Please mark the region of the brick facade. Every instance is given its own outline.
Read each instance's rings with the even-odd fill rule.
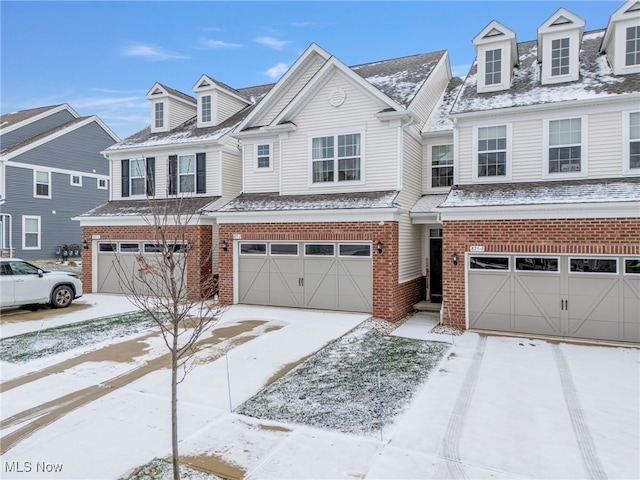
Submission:
[[[618,219],[576,219],[447,221],[443,221],[443,300],[448,307],[453,323],[458,327],[465,328],[465,269],[464,254],[470,251],[471,245],[483,245],[484,252],[507,253],[563,254],[607,255],[640,255],[640,218],[620,218]],[[458,254],[458,264],[454,266],[451,259],[454,252]]]
[[[187,272],[187,281],[197,281],[201,284],[209,283],[212,273],[211,263],[212,243],[212,225],[201,225],[199,226],[166,226],[168,240],[177,239],[183,239],[191,245],[196,253],[188,257]],[[100,241],[152,241],[156,237],[151,226],[84,226],[82,230],[82,240],[92,246],[92,239],[94,235],[100,235]],[[82,251],[83,292],[92,293],[93,277],[94,271],[92,261],[92,249]],[[178,230],[184,228],[184,232]],[[209,292],[203,292],[206,296]]]
[[[225,241],[229,247],[227,252],[220,250],[220,280],[219,291],[221,303],[229,304],[233,303],[233,234],[242,234],[242,240],[271,241],[365,241],[374,243],[373,260],[373,316],[393,322],[398,321],[413,310],[413,305],[424,296],[424,277],[400,284],[398,282],[399,263],[398,258],[398,222],[392,222],[326,222],[300,222],[298,223],[223,224],[219,226],[219,242]],[[383,253],[379,255],[374,246],[379,240],[383,244]]]

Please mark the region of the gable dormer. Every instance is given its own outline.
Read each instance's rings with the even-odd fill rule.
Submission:
[[[240,96],[236,90],[212,79],[212,78],[206,75],[202,75],[193,88],[193,92],[197,94],[197,124],[198,128],[217,125],[250,104],[250,102]]]
[[[515,33],[495,20],[487,25],[472,41],[476,50],[478,69],[477,93],[485,93],[510,89],[513,69],[518,63],[517,45]]]
[[[640,0],[630,0],[612,14],[609,20],[601,47],[600,52],[606,54],[610,65],[612,66],[615,75],[620,75],[634,73],[640,73]]]
[[[560,8],[538,28],[537,34],[538,54],[538,61],[541,65],[541,84],[552,84],[579,80],[579,56],[585,24],[584,20],[565,9]]]
[[[167,132],[178,126],[194,116],[196,112],[196,100],[193,98],[183,93],[165,86],[159,83],[155,83],[145,97],[151,101],[151,133]]]

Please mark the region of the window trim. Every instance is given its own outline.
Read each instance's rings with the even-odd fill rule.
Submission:
[[[533,254],[513,254],[513,271],[516,273],[520,273],[540,275],[540,274],[551,275],[559,275],[561,272],[561,262],[560,257],[556,256],[541,255]],[[530,258],[543,259],[556,260],[557,269],[555,271],[541,270],[527,270],[519,269],[517,261],[518,258]]]
[[[491,88],[495,87],[504,83],[503,78],[503,64],[504,60],[503,49],[498,47],[499,48],[486,48],[483,53],[484,74],[483,75],[484,82],[483,82],[485,86]],[[500,54],[500,58],[497,62],[495,59],[491,60],[491,63],[494,64],[498,62],[498,69],[492,70],[491,75],[494,76],[497,74],[499,75],[499,79],[497,82],[487,83],[487,79],[488,71],[487,67],[489,63],[487,56],[491,51],[492,53],[499,52]]]
[[[295,242],[278,241],[269,243],[268,248],[268,252],[269,256],[289,258],[292,257],[300,257],[300,251],[299,244]],[[272,249],[273,245],[294,245],[296,248],[296,254],[280,253],[274,253]]]
[[[626,265],[627,261],[631,260],[640,261],[640,257],[623,257],[622,262],[622,274],[625,276],[630,276],[634,278],[639,277],[640,277],[640,272],[636,273],[628,272],[626,270]]]
[[[42,225],[41,216],[29,215],[22,215],[22,250],[41,250],[42,240]],[[37,220],[38,224],[37,237],[37,246],[26,246],[26,220]],[[30,232],[28,233],[32,234],[35,232]]]
[[[508,254],[492,253],[481,255],[472,252],[472,254],[468,255],[467,266],[467,270],[470,272],[498,273],[511,272],[513,271],[513,265],[512,256]],[[471,260],[474,258],[506,258],[508,261],[506,269],[492,269],[472,268]]]
[[[146,196],[146,187],[147,167],[146,158],[143,157],[139,158],[133,158],[129,159],[129,197],[142,197]],[[132,174],[133,170],[133,164],[138,161],[142,161],[144,166],[143,169],[143,173],[142,177],[137,176],[136,179],[143,178],[143,193],[133,193],[133,186],[132,182],[134,178]]]
[[[435,142],[427,144],[427,191],[441,191],[445,192],[450,190],[451,186],[455,183],[455,147],[453,142],[448,143],[446,142]],[[451,146],[452,161],[451,165],[441,166],[434,167],[433,163],[433,147],[445,147],[447,146]],[[453,168],[451,185],[435,187],[433,185],[433,168]]]
[[[200,108],[199,117],[201,125],[209,125],[213,123],[213,96],[211,93],[201,94],[200,101]],[[204,101],[208,96],[209,102],[209,119],[207,120],[204,119],[205,110],[204,107]]]
[[[105,178],[105,179],[98,178],[97,181],[97,188],[99,189],[108,190],[108,179]],[[99,182],[104,181],[104,186],[101,186]]]
[[[269,252],[268,244],[267,242],[255,241],[243,241],[238,243],[238,254],[243,256],[247,256],[266,257],[268,252]],[[265,249],[264,253],[243,253],[242,250],[242,245],[250,245],[252,244],[261,245],[265,245]]]
[[[70,174],[70,185],[73,186],[82,187],[82,175]],[[78,183],[74,183],[74,177],[78,177],[79,181]]]
[[[153,105],[153,109],[152,124],[154,130],[162,130],[166,128],[166,106],[164,101],[156,101]],[[161,119],[159,118],[158,113],[158,107],[161,106],[162,111],[162,115]],[[158,124],[159,119],[162,122],[159,126]]]
[[[371,259],[373,255],[373,244],[370,242],[338,242],[337,247],[337,254],[339,258],[360,259]],[[356,245],[367,246],[369,250],[369,255],[343,255],[341,252],[341,247],[344,245],[349,245],[351,246]]]
[[[33,169],[33,198],[45,198],[52,199],[52,173],[50,170],[40,169]],[[48,176],[48,184],[47,182],[48,190],[48,195],[37,195],[37,173],[46,173]]]
[[[627,175],[640,175],[640,168],[631,169],[630,158],[631,151],[630,148],[630,144],[632,140],[630,133],[631,123],[631,114],[640,114],[640,110],[634,110],[632,111],[626,111],[622,112],[623,118],[622,117],[623,143],[623,173]],[[637,141],[640,141],[639,137]]]
[[[545,119],[543,122],[543,157],[542,174],[543,178],[548,179],[583,178],[588,176],[588,116],[584,115],[579,115],[575,116],[565,116]],[[580,171],[576,172],[549,172],[549,136],[550,124],[552,121],[571,120],[574,119],[581,119],[581,142]]]
[[[623,28],[623,36],[624,50],[623,55],[624,61],[622,62],[624,68],[632,69],[640,66],[640,51],[634,51],[635,56],[639,59],[637,63],[627,64],[626,60],[629,53],[627,49],[627,45],[628,41],[627,36],[628,32],[631,28],[635,28],[638,36],[634,37],[637,44],[640,43],[640,25],[630,25]]]
[[[332,242],[305,242],[303,246],[303,256],[311,258],[335,258],[337,253],[336,243]],[[329,245],[333,247],[333,254],[329,255],[316,255],[307,253],[307,245]]]
[[[188,154],[177,154],[177,173],[176,171],[177,178],[177,195],[186,194],[191,194],[195,195],[197,192],[197,157],[195,153]],[[183,175],[180,171],[180,160],[185,157],[192,157],[192,165],[193,169],[192,173]],[[181,186],[181,176],[192,176],[193,180],[193,190],[189,191],[182,191]]]
[[[557,79],[571,76],[571,61],[572,57],[571,46],[572,44],[570,36],[559,36],[556,38],[549,38],[550,48],[550,57],[549,59],[551,63],[550,68],[550,77]],[[554,56],[553,58],[554,53],[553,42],[562,42],[563,40],[567,40],[569,44],[565,47],[561,46],[556,51],[563,53],[566,48],[567,55],[558,57],[560,64],[558,67],[554,67],[553,64]],[[557,68],[561,71],[563,67],[566,67],[568,73],[562,73],[554,74],[554,68]],[[562,60],[566,60],[566,65],[562,65]]]
[[[333,188],[343,185],[358,185],[365,184],[365,160],[366,154],[365,150],[366,140],[365,132],[366,130],[364,126],[356,126],[324,131],[311,132],[308,136],[308,186],[315,188]],[[346,135],[360,135],[360,180],[339,180],[339,162],[340,158],[337,156],[338,146],[338,136],[343,136]],[[325,182],[313,182],[313,140],[317,138],[326,137],[330,137],[334,136],[334,177],[333,181]]]
[[[617,257],[599,256],[594,256],[584,255],[580,256],[576,255],[570,255],[567,259],[567,271],[569,275],[608,275],[608,276],[620,274],[620,263]],[[615,262],[616,270],[615,272],[598,272],[572,271],[571,268],[571,260],[580,260],[582,259],[605,260],[611,260]]]
[[[260,142],[255,144],[254,145],[254,171],[259,172],[273,171],[273,142]],[[262,146],[269,146],[269,152],[268,156],[269,160],[269,166],[265,167],[259,167],[259,158],[258,149]],[[266,155],[262,155],[259,157],[263,157]]]
[[[473,126],[473,167],[472,178],[474,183],[498,183],[511,180],[512,176],[512,123],[505,123],[501,124],[484,124]],[[479,152],[478,148],[479,128],[500,127],[505,125],[506,129],[506,158],[505,175],[489,176],[478,176],[478,169],[479,165],[478,160],[478,156]]]
[[[504,90],[511,86],[512,67],[511,52],[512,47],[507,43],[500,43],[498,44],[494,43],[483,45],[478,47],[477,56],[477,89],[478,93],[486,93]],[[490,50],[501,50],[501,82],[494,84],[486,84],[486,52]]]

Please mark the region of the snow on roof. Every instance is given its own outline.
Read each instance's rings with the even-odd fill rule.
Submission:
[[[419,199],[411,210],[411,214],[420,213],[435,213],[434,208],[438,207],[441,203],[445,201],[447,197],[447,194],[431,194],[423,196]]]
[[[460,77],[453,77],[450,81],[446,89],[442,94],[439,100],[428,119],[422,131],[423,133],[432,132],[444,132],[453,130],[453,123],[449,117],[450,110],[462,87],[464,79]]]
[[[462,87],[460,94],[451,111],[454,114],[514,107],[628,94],[640,91],[640,74],[614,75],[604,54],[600,54],[599,50],[605,30],[584,33],[580,55],[580,77],[577,81],[558,84],[542,85],[540,81],[541,75],[541,65],[537,60],[537,41],[531,41],[518,44],[519,66],[514,69],[511,89],[489,93],[477,93],[477,58],[474,63]]]
[[[338,209],[386,208],[393,207],[398,191],[384,191],[376,192],[329,194],[297,195],[280,195],[276,193],[242,194],[218,210],[220,212],[246,212],[292,210],[315,210]]]
[[[438,209],[464,207],[523,205],[560,204],[627,202],[640,202],[640,176],[621,179],[598,179],[562,181],[530,182],[503,184],[462,185],[453,187],[446,199]]]
[[[422,54],[352,66],[351,69],[393,100],[404,107],[408,107],[437,64],[445,54],[445,50]]]
[[[160,211],[164,214],[166,210],[167,215],[174,215],[178,214],[183,215],[197,214],[207,206],[221,198],[217,196],[215,197],[200,197],[184,198],[156,199],[118,200],[114,201],[110,201],[78,216],[80,217],[119,216],[149,216]]]

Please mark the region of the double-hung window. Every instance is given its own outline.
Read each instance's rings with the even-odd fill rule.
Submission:
[[[131,159],[130,162],[130,191],[131,195],[144,195],[146,192],[146,165],[144,159]]]
[[[555,76],[568,75],[570,72],[570,40],[567,36],[567,38],[556,39],[551,41],[551,76]]]
[[[626,29],[625,48],[625,66],[640,65],[640,26],[633,26]]]
[[[34,170],[34,197],[51,198],[51,172],[47,171],[42,171]]]
[[[492,50],[487,50],[485,54],[485,85],[496,85],[502,82],[501,76],[502,64],[502,49],[496,49]]]
[[[163,128],[164,126],[164,103],[162,102],[157,102],[156,104],[155,102],[154,113],[154,122],[155,128]]]
[[[340,182],[345,181],[360,181],[362,177],[361,172],[361,135],[358,133],[346,134],[318,137],[312,138],[312,183]]]
[[[630,112],[628,119],[628,151],[629,171],[640,173],[640,112]]]
[[[477,130],[477,178],[500,177],[504,177],[508,175],[508,144],[508,132],[507,125],[499,125],[501,126],[479,127]]]
[[[256,169],[271,169],[271,144],[257,144],[256,147]]]
[[[201,104],[201,123],[207,123],[212,121],[211,110],[211,95],[206,95],[202,97]]]
[[[182,193],[190,193],[195,192],[195,155],[180,155],[178,158],[179,192]]]
[[[453,184],[453,145],[448,144],[446,145],[433,145],[431,148],[431,188],[448,187]]]
[[[553,120],[549,121],[548,128],[548,171],[550,174],[557,173],[574,173],[582,171],[582,118],[570,118],[572,119]]]
[[[33,250],[40,249],[41,228],[40,224],[41,220],[41,216],[25,216],[22,217],[23,236],[23,249],[31,249]]]

